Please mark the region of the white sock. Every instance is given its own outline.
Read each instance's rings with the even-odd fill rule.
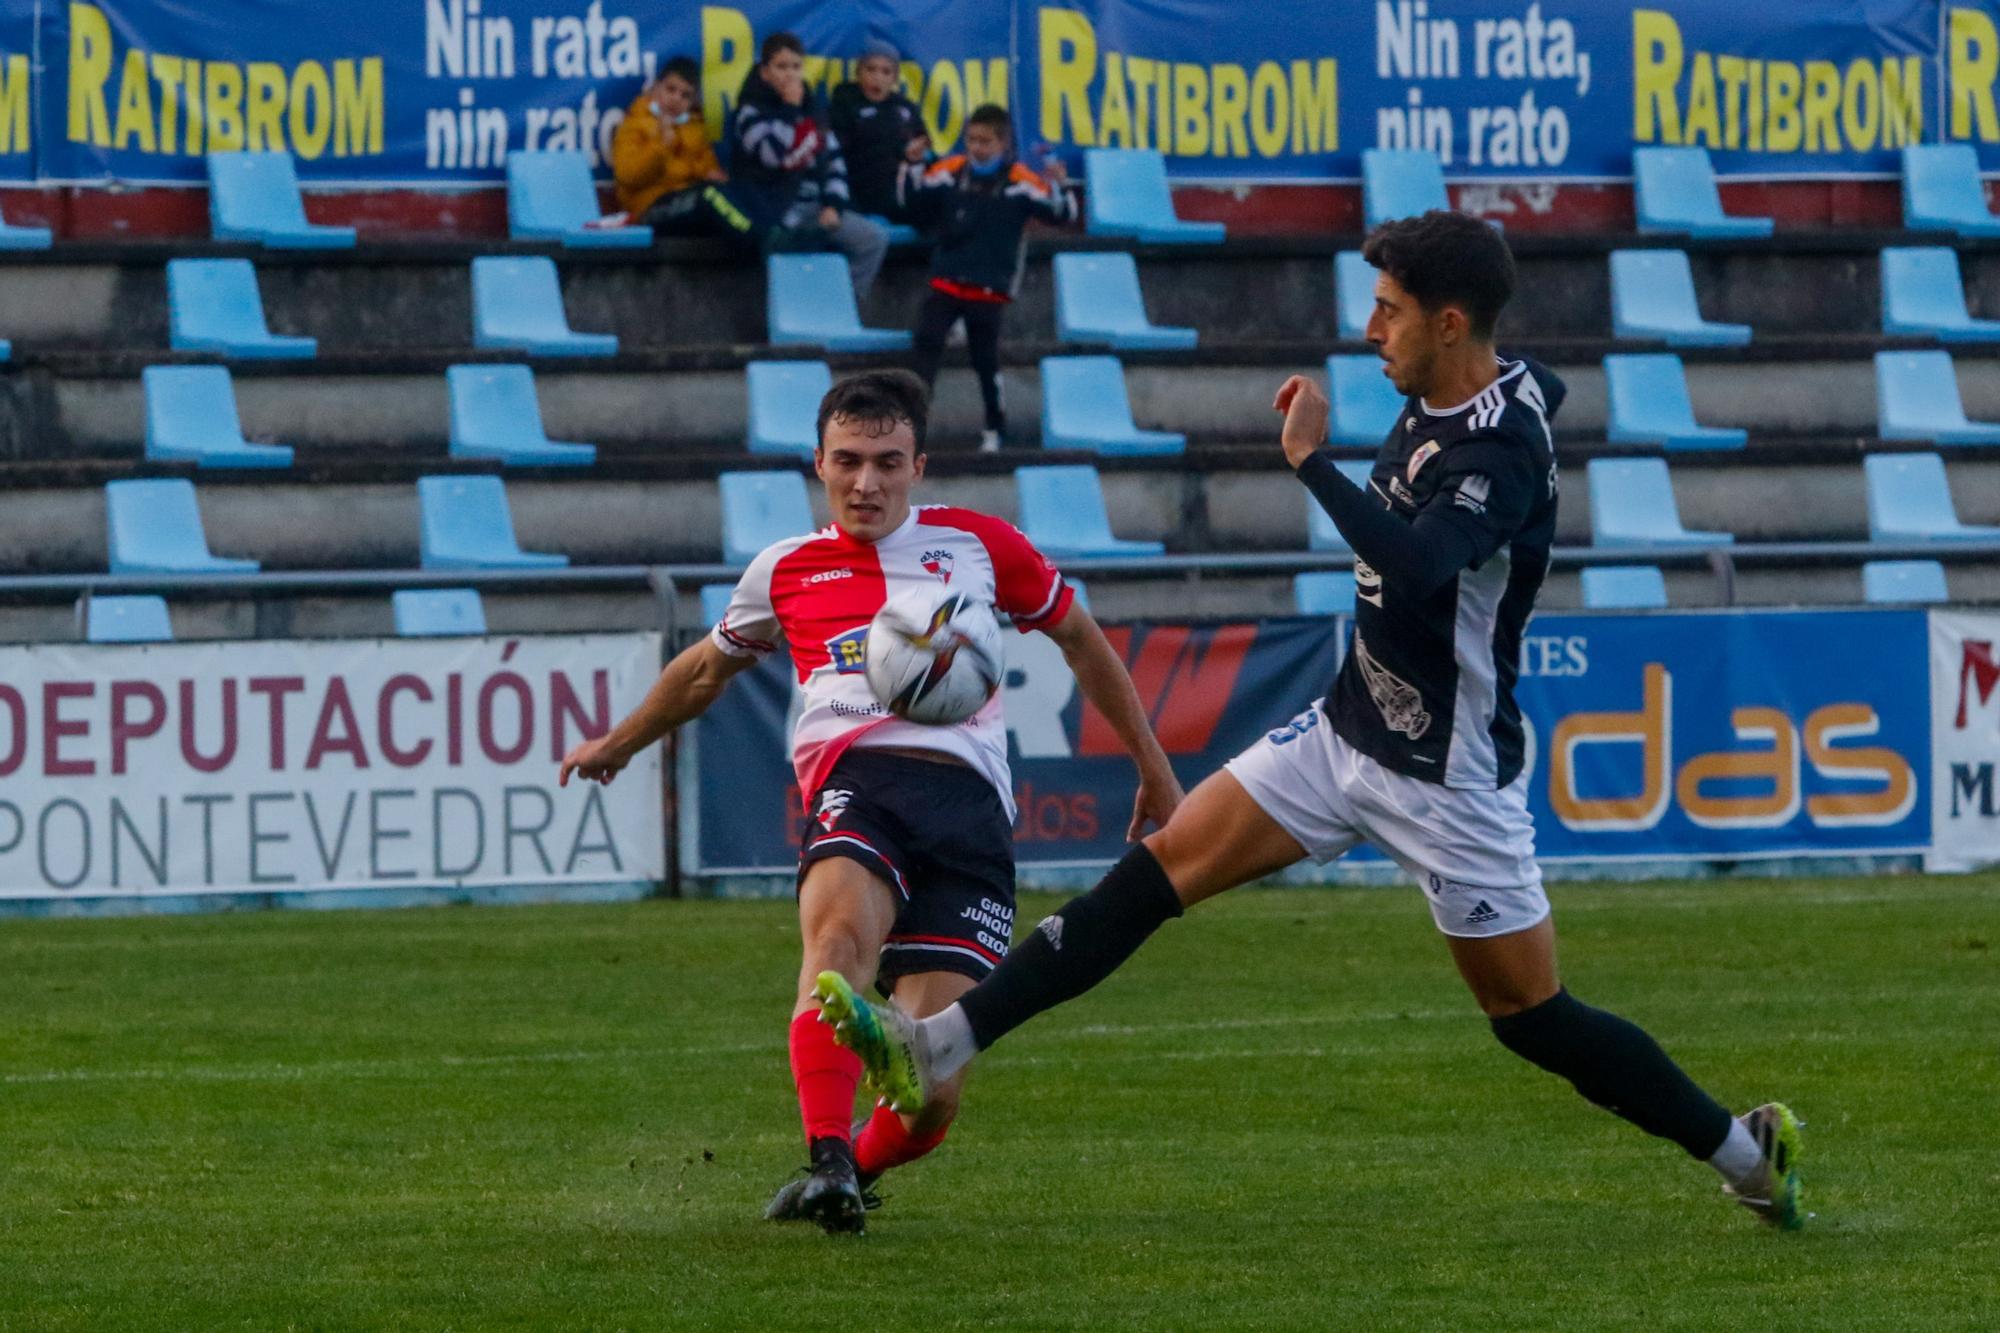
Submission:
[[[1762,1170],[1765,1160],[1762,1148],[1741,1121],[1732,1117],[1728,1134],[1720,1148],[1707,1160],[1731,1186],[1740,1186]]]
[[[934,1083],[950,1077],[970,1062],[978,1053],[978,1047],[969,1021],[960,1005],[955,1003],[936,1015],[917,1021],[916,1030],[927,1077]]]

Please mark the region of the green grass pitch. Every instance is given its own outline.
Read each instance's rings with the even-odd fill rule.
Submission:
[[[1246,891],[1196,910],[1097,992],[1019,1031],[976,1068],[962,1120],[941,1152],[885,1182],[888,1201],[860,1240],[760,1222],[764,1199],[803,1159],[782,1040],[797,957],[789,903],[718,902],[0,923],[0,1328],[1179,1329],[1992,1329],[2000,1318],[2000,877],[1905,878],[1555,889],[1567,981],[1581,997],[1632,1016],[1735,1109],[1778,1095],[1808,1120],[1810,1230],[1769,1234],[1720,1195],[1713,1176],[1503,1052],[1470,1005],[1414,891]]]

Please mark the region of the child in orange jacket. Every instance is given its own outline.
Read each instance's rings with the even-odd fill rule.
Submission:
[[[635,98],[613,136],[611,155],[619,207],[636,221],[654,223],[665,219],[647,216],[657,208],[666,213],[673,196],[699,186],[726,182],[699,108],[699,68],[691,58],[677,56],[667,62],[660,77]]]

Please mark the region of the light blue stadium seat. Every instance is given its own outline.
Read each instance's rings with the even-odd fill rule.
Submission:
[[[395,591],[392,595],[392,605],[397,635],[403,637],[429,637],[483,635],[487,631],[482,599],[475,588],[427,588]]]
[[[257,242],[276,249],[351,249],[357,242],[353,227],[316,225],[307,221],[292,155],[287,152],[223,152],[207,153],[212,233],[215,239]]]
[[[418,480],[421,563],[425,569],[541,569],[566,567],[570,562],[566,555],[522,551],[516,539],[504,483],[498,475],[427,476]]]
[[[811,457],[817,449],[817,421],[819,405],[833,383],[830,368],[825,361],[752,361],[745,367],[748,402],[747,442],[750,453]]]
[[[447,368],[449,408],[449,452],[452,457],[485,460],[525,466],[589,466],[595,462],[597,449],[593,445],[552,441],[545,434],[532,371],[525,365],[495,364],[465,364]]]
[[[538,356],[615,356],[619,345],[616,335],[573,332],[568,323],[555,264],[548,256],[480,256],[472,261],[474,345],[478,348],[516,350]]]
[[[1438,154],[1425,150],[1364,149],[1362,153],[1363,190],[1365,225],[1370,229],[1384,222],[1420,215],[1426,211],[1451,209]]]
[[[1384,361],[1374,355],[1335,355],[1326,358],[1330,403],[1329,442],[1340,445],[1381,446],[1408,401],[1383,372]]]
[[[837,253],[771,254],[767,260],[767,316],[769,341],[775,345],[819,345],[833,351],[865,352],[906,350],[911,344],[911,334],[904,330],[864,328],[861,324],[846,257]]]
[[[1356,577],[1351,571],[1315,571],[1296,575],[1293,581],[1295,610],[1302,615],[1350,615],[1354,613],[1356,601]]]
[[[1663,445],[1668,450],[1736,449],[1746,447],[1748,435],[1744,429],[1700,426],[1695,420],[1684,367],[1679,357],[1673,353],[1611,354],[1603,358],[1609,406],[1608,440],[1615,443]]]
[[[1058,338],[1061,342],[1103,345],[1116,349],[1193,349],[1198,341],[1196,329],[1154,325],[1148,319],[1133,256],[1122,252],[1065,252],[1053,257]]]
[[[1657,458],[1601,458],[1588,462],[1587,477],[1593,545],[1604,547],[1647,545],[1709,546],[1733,544],[1732,534],[1683,528],[1665,460]]]
[[[174,637],[167,603],[163,597],[156,595],[118,595],[114,596],[87,596],[79,600],[78,609],[84,620],[84,638],[90,643],[128,643],[171,642]]]
[[[1914,454],[1872,454],[1864,460],[1870,535],[1872,541],[1886,543],[2000,539],[2000,527],[1962,524],[1955,513],[1942,456],[1932,453]]]
[[[1227,231],[1222,223],[1182,221],[1175,213],[1163,155],[1154,149],[1106,149],[1087,149],[1084,154],[1086,182],[1086,231],[1092,235],[1127,237],[1149,242],[1220,244]]]
[[[146,408],[146,459],[158,462],[190,462],[205,468],[283,468],[291,466],[294,452],[288,447],[250,443],[243,437],[230,372],[222,366],[178,366],[156,365],[144,368],[142,378]]]
[[[655,241],[651,226],[635,225],[604,227],[592,225],[601,217],[597,192],[586,156],[576,151],[514,151],[506,156],[509,233],[515,239],[557,241],[567,248],[645,248]]]
[[[12,351],[10,340],[0,339],[0,362],[11,360]]]
[[[1657,566],[1624,566],[1620,567],[1588,567],[1581,572],[1582,603],[1587,609],[1663,609],[1669,606],[1663,572]]]
[[[890,245],[913,245],[921,243],[923,238],[918,229],[910,225],[891,221],[880,215],[862,213],[860,216],[882,228],[886,234]]]
[[[1140,429],[1134,424],[1122,365],[1115,356],[1046,357],[1040,362],[1043,448],[1050,449],[1081,449],[1116,456],[1152,456],[1184,453],[1187,439],[1181,433]]]
[[[1376,280],[1379,272],[1363,258],[1362,251],[1338,251],[1334,261],[1335,289],[1339,339],[1346,341],[1365,341],[1366,327],[1374,311]]]
[[[248,259],[174,259],[167,264],[167,278],[171,345],[175,350],[214,353],[237,359],[282,359],[315,357],[318,345],[313,337],[271,334],[267,326],[254,265]]]
[[[1752,340],[1748,325],[1708,322],[1700,315],[1687,254],[1678,250],[1614,250],[1609,258],[1614,334],[1620,340],[1660,340],[1671,346],[1746,345]]]
[[[1633,150],[1635,205],[1639,233],[1646,234],[1684,234],[1699,238],[1760,237],[1772,235],[1775,223],[1768,217],[1731,217],[1723,213],[1713,168],[1707,149],[1700,147],[1646,147]]]
[[[252,573],[261,568],[257,560],[217,557],[209,552],[193,484],[187,479],[116,480],[106,484],[107,543],[112,574],[176,573]]]
[[[1968,143],[1906,145],[1902,150],[1902,193],[1905,227],[1911,230],[1949,230],[1968,237],[2000,236],[2000,220],[1988,208],[1975,149]]]
[[[1967,310],[1957,254],[1947,247],[1885,247],[1880,253],[1883,332],[1924,336],[1947,342],[2000,342],[2000,321],[1972,318]]]
[[[725,472],[718,477],[722,504],[723,559],[730,564],[747,564],[767,547],[777,542],[815,530],[803,475],[789,471]]]
[[[45,250],[51,248],[53,241],[52,232],[50,228],[9,224],[0,218],[0,250]]]
[[[1871,604],[1929,604],[1944,603],[1950,601],[1944,566],[1937,560],[1866,561],[1862,567],[1865,601]]]
[[[1054,559],[1159,555],[1165,550],[1160,542],[1119,539],[1111,531],[1097,470],[1089,465],[1025,466],[1015,470],[1021,529],[1042,552]]]
[[[1973,423],[1966,418],[1950,353],[1941,349],[1916,351],[1882,351],[1874,354],[1879,437],[1889,440],[1933,442],[1939,444],[2000,444],[2000,423]]]
[[[701,614],[705,626],[711,628],[723,620],[733,596],[735,584],[720,583],[701,586],[699,595]]]
[[[1304,497],[1308,523],[1308,545],[1310,550],[1317,552],[1348,552],[1350,548],[1346,540],[1339,532],[1331,517],[1308,491]],[[1372,459],[1337,461],[1336,468],[1360,489],[1368,490],[1373,466]]]

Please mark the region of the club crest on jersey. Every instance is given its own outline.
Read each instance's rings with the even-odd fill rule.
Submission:
[[[1440,447],[1436,441],[1426,441],[1413,452],[1407,466],[1407,479],[1413,484],[1423,465],[1440,451]]]
[[[862,625],[843,632],[826,640],[825,646],[829,661],[837,674],[858,674],[864,672],[866,665],[866,642],[869,626]]]
[[[922,567],[948,587],[951,580],[955,561],[954,552],[941,549],[924,552],[921,558]]]
[[[851,800],[853,792],[845,790],[829,789],[821,792],[819,809],[814,817],[816,823],[826,832],[831,832]]]

